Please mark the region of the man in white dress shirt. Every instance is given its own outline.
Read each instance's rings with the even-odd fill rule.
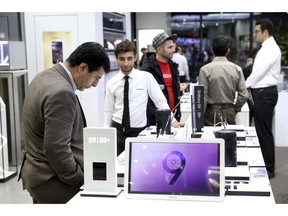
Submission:
[[[137,59],[136,49],[134,44],[128,40],[125,40],[117,45],[114,52],[120,69],[119,73],[117,74],[107,82],[106,90],[104,114],[104,127],[113,127],[117,128],[117,155],[121,154],[125,149],[125,139],[128,137],[137,137],[140,132],[147,127],[147,119],[146,112],[148,99],[148,95],[150,97],[158,109],[170,109],[167,101],[154,77],[149,73],[134,68],[134,64]],[[122,121],[124,106],[124,90],[125,76],[129,76],[129,95],[130,127],[128,131],[122,126]],[[174,119],[172,126],[177,127],[181,125]]]
[[[189,74],[189,70],[188,63],[186,58],[182,53],[181,47],[177,46],[176,47],[174,55],[173,53],[172,61],[173,61],[178,64],[178,68],[179,74],[180,83],[190,82],[189,81],[190,79]]]
[[[278,94],[277,85],[281,67],[281,50],[275,41],[273,36],[274,30],[274,26],[270,19],[262,19],[256,22],[255,31],[255,41],[261,43],[261,47],[255,58],[251,75],[247,78],[246,83],[247,88],[250,88],[254,104],[253,109],[255,125],[256,130],[269,178],[273,178],[275,175],[275,149],[274,138],[272,132],[272,122],[274,110],[278,99]]]

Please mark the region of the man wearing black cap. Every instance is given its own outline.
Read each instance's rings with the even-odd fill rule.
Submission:
[[[175,34],[170,36],[165,33],[161,33],[154,37],[152,44],[156,51],[156,53],[147,53],[141,70],[149,72],[153,75],[158,83],[164,94],[169,104],[171,111],[175,113],[175,117],[179,122],[181,118],[180,103],[180,91],[184,89],[187,86],[180,86],[179,77],[178,65],[171,60],[175,51],[176,46],[175,41],[177,37]],[[147,117],[151,126],[156,124],[156,108],[151,100],[149,100],[147,110]]]

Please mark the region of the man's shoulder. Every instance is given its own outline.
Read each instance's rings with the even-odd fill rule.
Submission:
[[[204,68],[204,70],[210,68],[211,66],[212,68],[215,63],[215,61],[213,64],[213,60],[212,62],[210,62],[206,64],[205,64],[199,68],[201,69],[199,70],[203,70]]]
[[[229,61],[230,64],[234,66],[237,70],[237,71],[241,71],[242,73],[242,67],[237,64],[233,62]]]
[[[107,85],[111,84],[112,83],[118,82],[121,78],[120,75],[121,71],[120,73],[119,71],[114,75],[107,81]]]
[[[149,78],[154,76],[148,71],[141,69],[134,69],[137,74],[136,76],[141,78],[145,78],[148,77]]]
[[[150,59],[146,58],[145,59],[145,60],[141,68],[140,69],[140,70],[149,72],[154,71],[155,68],[157,64],[157,62],[156,58],[151,57]]]
[[[148,71],[140,70],[139,73],[140,73],[142,77],[153,77],[153,75]]]

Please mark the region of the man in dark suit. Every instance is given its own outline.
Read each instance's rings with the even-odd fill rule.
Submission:
[[[27,189],[33,199],[33,203],[65,203],[71,199],[80,189],[84,181],[83,168],[83,129],[86,125],[86,120],[79,101],[75,93],[76,89],[82,91],[91,87],[96,87],[103,74],[110,72],[110,63],[109,58],[104,48],[99,44],[95,42],[86,42],[79,46],[68,58],[64,63],[60,62],[56,64],[52,67],[38,74],[29,85],[23,108],[23,117],[25,137],[25,152],[24,159],[20,173],[24,189]]]

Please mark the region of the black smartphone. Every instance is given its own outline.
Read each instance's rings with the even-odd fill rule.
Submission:
[[[63,62],[63,43],[60,41],[52,41],[51,45],[52,51],[52,60],[53,64],[55,64],[59,62]]]

